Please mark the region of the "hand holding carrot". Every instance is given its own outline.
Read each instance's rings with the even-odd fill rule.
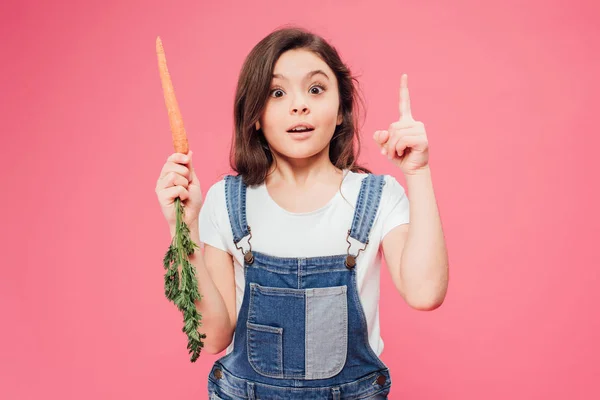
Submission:
[[[164,214],[169,224],[171,233],[171,243],[163,259],[163,266],[166,271],[164,278],[165,295],[181,311],[184,318],[184,326],[182,330],[188,337],[187,348],[193,363],[197,360],[204,345],[202,340],[207,336],[199,332],[202,316],[194,304],[203,298],[198,291],[198,285],[195,268],[189,258],[200,246],[194,242],[193,232],[197,230],[196,226],[202,201],[202,196],[199,181],[194,172],[185,129],[166,62],[162,41],[157,37],[156,48],[160,76],[166,106],[168,113],[175,153],[171,154],[162,169],[156,187],[156,192]]]
[[[175,232],[177,217],[175,203],[176,198],[180,198],[185,210],[184,221],[191,230],[197,228],[199,213],[202,205],[203,197],[199,180],[194,171],[192,160],[193,152],[190,150],[188,155],[180,153],[173,153],[167,159],[161,170],[155,189],[163,214],[169,226],[172,237]]]
[[[175,233],[177,220],[177,208],[176,199],[179,198],[186,213],[182,221],[193,230],[197,222],[202,201],[202,195],[199,181],[194,172],[191,160],[192,153],[189,149],[186,133],[170,74],[168,70],[164,48],[159,36],[156,41],[156,50],[160,77],[171,130],[173,144],[175,152],[169,156],[161,171],[155,190],[164,215],[169,225],[172,237]]]

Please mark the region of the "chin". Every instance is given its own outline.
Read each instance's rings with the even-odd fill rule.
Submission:
[[[275,149],[278,153],[287,158],[298,159],[304,159],[312,157],[324,151],[328,151],[328,145],[321,146],[314,143],[310,144],[311,143],[301,144],[296,143],[281,149]]]

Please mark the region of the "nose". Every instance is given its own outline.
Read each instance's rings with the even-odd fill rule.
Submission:
[[[290,114],[294,115],[297,114],[306,114],[310,112],[309,108],[303,96],[296,96],[292,102],[290,109]]]
[[[293,114],[297,114],[299,113],[304,114],[308,113],[308,107],[304,105],[305,106],[297,107],[292,108],[291,113]]]

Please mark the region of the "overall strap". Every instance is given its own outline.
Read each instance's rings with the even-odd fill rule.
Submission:
[[[244,183],[241,175],[236,176],[228,175],[225,178],[225,193],[227,209],[232,230],[235,245],[250,233],[248,227],[246,216],[246,186]]]
[[[384,175],[376,175],[370,174],[362,180],[354,214],[352,226],[349,232],[349,236],[363,244],[368,243],[369,236],[375,217],[377,213],[382,193],[383,187],[385,183]]]

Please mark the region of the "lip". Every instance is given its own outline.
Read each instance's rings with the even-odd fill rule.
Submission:
[[[287,129],[288,133],[292,133],[291,130],[297,128],[295,127],[304,126],[313,130],[316,128],[314,126],[308,123],[303,122],[299,122],[299,123],[294,124]]]
[[[313,130],[309,131],[297,132],[287,132],[288,134],[292,139],[299,140],[307,139],[312,136],[313,132],[316,132]]]

